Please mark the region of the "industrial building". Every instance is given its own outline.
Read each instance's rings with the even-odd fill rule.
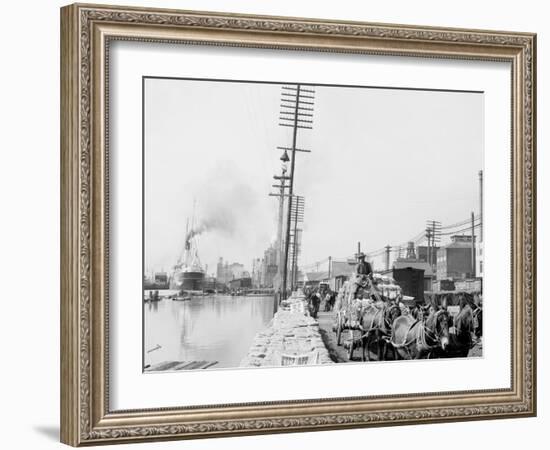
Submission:
[[[475,259],[474,255],[475,236],[467,235],[455,235],[451,237],[451,243],[439,249],[437,253],[437,280],[451,279],[453,280],[460,279],[475,278]]]

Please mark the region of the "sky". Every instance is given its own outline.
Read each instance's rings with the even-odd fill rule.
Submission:
[[[483,94],[352,87],[316,86],[313,130],[298,130],[297,145],[312,152],[296,154],[295,193],[305,197],[305,218],[300,263],[305,266],[331,257],[338,259],[354,254],[359,241],[364,252],[405,242],[425,229],[426,220],[438,220],[445,226],[468,218],[471,212],[479,213],[478,171],[483,169]],[[230,262],[241,262],[249,271],[253,259],[258,258],[276,237],[278,200],[268,195],[276,181],[272,177],[281,171],[280,151],[276,146],[291,146],[292,128],[278,126],[282,84],[274,84],[149,78],[145,80],[144,115],[144,211],[145,265],[147,270],[169,270],[182,251],[187,220],[195,219],[195,226],[207,230],[197,237],[201,262],[213,273],[219,256]]]

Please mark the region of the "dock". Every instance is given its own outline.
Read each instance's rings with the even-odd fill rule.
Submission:
[[[241,362],[240,367],[274,367],[290,365],[309,365],[332,364],[333,362],[323,341],[319,328],[319,322],[310,316],[307,311],[305,298],[296,296],[282,302],[281,307],[276,313],[273,319],[266,329],[256,335],[247,355]]]

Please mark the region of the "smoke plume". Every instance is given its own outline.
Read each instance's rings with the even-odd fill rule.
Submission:
[[[238,169],[228,162],[221,162],[197,191],[197,208],[196,219],[198,223],[188,232],[187,239],[209,232],[216,232],[229,237],[246,233],[254,216],[258,216],[257,205],[258,201],[257,194],[247,182],[247,177],[240,174]]]
[[[218,231],[231,236],[235,231],[235,227],[236,221],[234,216],[230,210],[214,206],[214,210],[210,216],[201,219],[198,225],[195,225],[193,229],[189,231],[186,240],[188,240],[194,237],[210,231]]]

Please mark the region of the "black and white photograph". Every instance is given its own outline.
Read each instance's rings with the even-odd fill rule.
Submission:
[[[343,445],[380,450],[473,450],[489,446],[499,450],[538,449],[550,426],[550,360],[540,349],[549,348],[550,285],[543,275],[550,270],[550,186],[547,130],[550,90],[542,80],[550,79],[550,30],[545,2],[464,1],[453,8],[435,0],[377,2],[269,0],[137,0],[77,3],[55,0],[4,3],[2,93],[1,225],[2,323],[3,448],[10,450],[112,447],[145,450],[335,450]]]
[[[148,373],[189,370],[294,366],[441,358],[470,358],[483,356],[483,139],[484,95],[482,91],[433,90],[402,87],[329,85],[289,82],[143,77],[143,370]]]

